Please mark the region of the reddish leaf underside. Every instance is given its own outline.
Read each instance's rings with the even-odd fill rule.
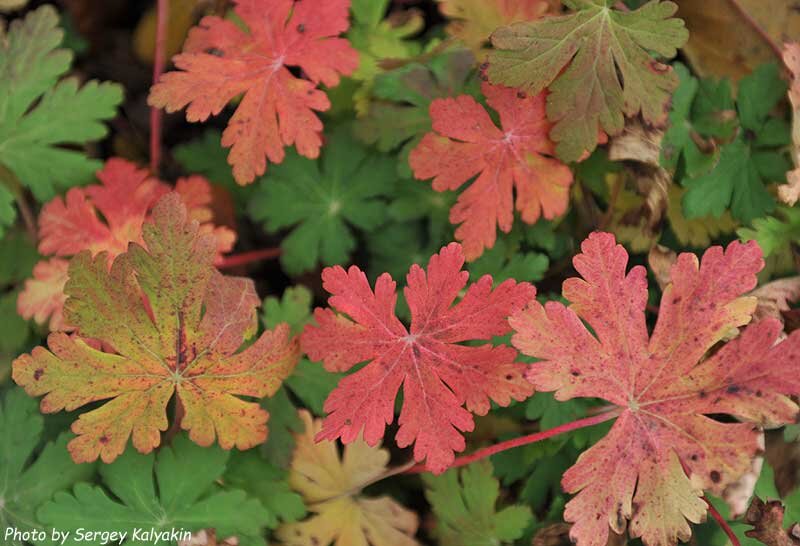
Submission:
[[[142,244],[142,228],[155,202],[170,191],[169,185],[153,177],[134,163],[112,157],[96,175],[101,184],[69,189],[65,199],[57,197],[44,206],[39,217],[39,252],[44,256],[58,256],[38,263],[18,299],[18,312],[24,318],[43,324],[49,320],[50,330],[69,330],[73,328],[63,321],[63,306],[66,299],[63,289],[67,279],[67,261],[62,259],[88,249],[94,256],[105,251],[109,268],[115,257],[126,251],[130,242]],[[211,223],[213,216],[210,206],[212,199],[211,184],[204,178],[197,175],[177,180],[175,190],[188,208],[190,219],[200,222],[200,231],[215,236],[217,248],[216,261],[232,249],[236,239],[235,233],[228,228],[215,226]]]
[[[666,546],[691,537],[689,523],[703,520],[707,508],[701,497],[705,489],[720,495],[725,486],[746,473],[758,449],[758,425],[790,423],[798,417],[798,407],[788,396],[800,394],[800,333],[774,346],[782,329],[779,320],[765,319],[746,328],[740,335],[709,355],[709,350],[751,319],[757,301],[752,297],[740,297],[756,286],[756,274],[763,266],[762,254],[756,243],[732,243],[725,251],[720,247],[708,248],[700,264],[694,254],[681,253],[671,271],[671,282],[663,293],[658,320],[652,335],[648,334],[644,313],[648,295],[645,269],[639,265],[626,274],[628,255],[609,233],[593,233],[584,243],[573,264],[582,278],[570,278],[564,282],[563,295],[572,305],[534,302],[509,320],[516,332],[512,343],[524,353],[540,359],[526,374],[537,390],[554,391],[558,400],[580,397],[600,397],[619,407],[620,414],[608,435],[579,458],[563,477],[562,486],[576,496],[566,505],[565,518],[574,524],[570,535],[581,546],[605,546],[611,529],[620,534],[628,525],[630,533],[650,546]],[[723,422],[710,415],[731,415],[739,421]]]
[[[346,39],[337,37],[348,29],[349,0],[234,0],[236,14],[249,30],[244,31],[232,21],[213,16],[204,17],[198,26],[192,29],[181,53],[172,59],[179,71],[167,72],[152,89],[148,100],[151,105],[173,112],[187,107],[187,120],[191,122],[203,121],[218,113],[231,101],[241,95],[242,99],[222,136],[222,145],[231,149],[228,159],[233,168],[234,179],[246,185],[265,172],[267,161],[280,164],[285,156],[284,147],[294,145],[302,156],[317,158],[321,143],[322,124],[315,112],[328,110],[330,103],[325,93],[316,87],[321,83],[329,87],[338,86],[340,75],[351,75],[358,67],[358,55]],[[303,77],[293,75],[289,67],[301,69]]]
[[[363,429],[363,437],[372,446],[377,445],[394,417],[395,399],[402,385],[404,398],[396,441],[401,448],[413,444],[416,461],[427,459],[427,468],[440,473],[454,460],[454,453],[466,447],[461,432],[473,430],[472,412],[481,415],[488,413],[491,400],[505,407],[512,399],[523,400],[533,392],[531,386],[522,376],[525,366],[515,362],[517,352],[508,346],[476,345],[464,346],[460,342],[489,339],[510,332],[507,317],[527,304],[536,295],[533,285],[507,280],[492,290],[492,278],[487,275],[470,285],[462,299],[453,304],[467,284],[468,273],[461,270],[465,260],[460,244],[452,243],[432,257],[426,271],[417,265],[411,267],[404,292],[412,317],[409,329],[395,316],[396,284],[388,273],[378,277],[373,293],[364,273],[354,266],[347,271],[338,266],[323,270],[323,286],[331,295],[329,302],[332,309],[315,310],[316,325],[307,326],[302,337],[302,347],[312,360],[322,360],[328,371],[345,371],[362,362],[368,362],[363,368],[343,379],[325,402],[326,419],[317,440],[341,438],[344,443],[355,442]]]
[[[130,437],[138,451],[147,453],[160,444],[160,432],[167,429],[166,407],[174,393],[186,409],[181,425],[199,445],[210,445],[217,439],[223,448],[247,449],[266,440],[268,414],[256,403],[243,400],[237,396],[264,397],[274,393],[299,359],[298,342],[289,339],[289,328],[285,324],[265,333],[244,351],[235,352],[255,332],[258,298],[251,280],[221,275],[213,266],[217,243],[213,236],[202,233],[197,222],[189,220],[181,198],[175,193],[163,197],[153,210],[153,223],[144,224],[143,245],[134,243],[114,261],[109,272],[107,253],[92,258],[90,250],[78,254],[70,263],[65,318],[84,337],[100,340],[115,353],[100,352],[79,338],[56,332],[48,337],[49,350],[39,346],[13,363],[13,379],[32,396],[44,396],[40,404],[43,412],[71,411],[92,402],[105,401],[101,406],[80,415],[71,428],[77,436],[68,447],[75,462],[113,461],[124,449]]]
[[[551,219],[565,212],[568,206],[569,188],[574,178],[569,168],[553,157],[553,144],[547,136],[551,126],[545,115],[546,92],[528,97],[514,89],[484,83],[482,89],[489,105],[500,115],[501,129],[496,126],[485,109],[470,96],[434,100],[430,111],[434,132],[428,133],[411,153],[409,161],[416,178],[422,180],[433,178],[433,188],[438,191],[456,190],[473,178],[478,176],[460,195],[450,214],[450,222],[461,225],[456,229],[456,238],[463,243],[467,260],[477,259],[485,249],[494,246],[497,228],[507,233],[511,230],[515,207],[524,222],[532,225],[542,216]]]

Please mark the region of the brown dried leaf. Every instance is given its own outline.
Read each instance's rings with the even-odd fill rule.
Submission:
[[[797,532],[797,525],[793,525],[789,531],[784,530],[783,523],[785,509],[781,502],[776,500],[765,502],[755,496],[745,516],[745,522],[754,527],[754,530],[746,531],[745,535],[759,541],[768,546],[800,546],[800,536]]]
[[[797,0],[735,0],[741,11],[737,10],[732,0],[675,0],[679,7],[677,15],[685,21],[690,33],[690,38],[683,50],[696,72],[703,76],[729,77],[737,81],[751,72],[760,64],[775,60],[775,54],[768,40],[754,28],[757,24],[772,41],[779,44],[788,39],[800,35],[800,13]]]

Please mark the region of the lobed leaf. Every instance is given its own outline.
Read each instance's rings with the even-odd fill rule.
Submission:
[[[349,0],[329,0],[322,5],[312,0],[236,0],[234,12],[247,28],[243,29],[231,21],[214,16],[204,17],[198,26],[192,29],[181,53],[172,59],[178,71],[167,72],[152,88],[148,100],[150,105],[173,112],[186,108],[187,121],[200,122],[220,113],[227,103],[242,95],[242,99],[222,136],[222,146],[231,148],[228,159],[238,184],[248,184],[265,172],[268,161],[277,164],[284,160],[286,146],[295,146],[299,154],[309,158],[316,158],[322,145],[322,123],[315,113],[329,109],[330,103],[324,91],[317,88],[320,83],[330,88],[339,84],[340,76],[352,74],[358,66],[358,54],[340,34],[348,29]],[[296,77],[291,70],[299,67],[304,76]]]
[[[517,88],[536,96],[546,88],[550,91],[547,101],[547,117],[555,124],[550,136],[557,143],[556,152],[563,161],[575,161],[595,149],[600,131],[614,136],[624,129],[624,119],[641,113],[647,122],[657,124],[665,122],[670,95],[678,85],[678,79],[671,68],[658,62],[650,53],[671,59],[689,38],[682,20],[673,18],[678,6],[670,1],[653,0],[636,10],[623,11],[612,8],[613,0],[565,0],[564,4],[576,11],[567,15],[547,17],[499,28],[492,35],[493,53],[489,56],[488,76],[492,82]]]
[[[154,207],[153,222],[143,228],[143,246],[135,243],[108,268],[108,256],[104,252],[93,258],[88,250],[81,253],[70,264],[65,317],[84,337],[102,341],[114,353],[98,351],[79,338],[56,332],[48,336],[49,351],[41,346],[14,361],[12,378],[32,396],[44,396],[40,406],[43,412],[71,411],[92,402],[108,401],[81,415],[71,428],[77,435],[68,446],[76,463],[101,459],[110,463],[124,451],[130,437],[139,452],[148,453],[160,444],[160,432],[167,429],[166,406],[174,394],[186,412],[180,424],[195,442],[208,447],[217,439],[223,448],[247,449],[265,441],[267,413],[256,404],[236,396],[259,397],[273,395],[299,359],[298,342],[289,339],[289,328],[284,325],[265,333],[245,350],[237,352],[243,342],[255,333],[257,297],[251,280],[222,276],[212,265],[217,247],[213,236],[202,233],[197,221],[190,221],[178,194],[168,194]]]

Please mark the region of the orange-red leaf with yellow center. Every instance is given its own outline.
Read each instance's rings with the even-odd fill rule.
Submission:
[[[756,243],[733,243],[724,251],[720,246],[707,249],[700,263],[694,254],[681,253],[671,270],[671,281],[662,294],[658,322],[650,335],[644,318],[648,295],[645,269],[639,265],[626,274],[628,254],[610,233],[593,233],[583,244],[573,263],[581,278],[566,279],[562,292],[571,305],[535,302],[511,318],[516,348],[542,361],[532,364],[527,375],[539,391],[554,391],[558,401],[578,397],[601,397],[617,407],[618,418],[607,436],[579,457],[562,479],[564,490],[577,495],[566,505],[565,518],[574,524],[570,533],[579,546],[605,546],[611,529],[620,534],[629,525],[630,535],[642,538],[647,546],[666,546],[690,539],[689,522],[700,522],[708,509],[701,497],[706,489],[717,494],[750,470],[751,461],[758,451],[758,426],[793,422],[798,416],[798,405],[789,397],[800,395],[800,331],[775,346],[783,326],[773,318],[755,323],[714,352],[710,350],[750,321],[757,299],[741,296],[756,286],[756,275],[763,266],[762,254]]]
[[[104,401],[100,406],[81,415],[71,426],[77,436],[68,446],[75,462],[91,462],[99,457],[109,463],[122,453],[130,437],[137,449],[145,454],[160,444],[160,433],[167,429],[166,405],[175,394],[186,412],[180,424],[199,445],[210,445],[217,439],[222,448],[248,449],[266,440],[268,415],[258,404],[238,398],[272,396],[299,359],[299,348],[285,324],[266,332],[245,350],[237,352],[241,345],[255,333],[258,298],[251,280],[221,275],[213,266],[217,245],[214,236],[202,233],[197,222],[190,220],[178,194],[172,193],[162,198],[153,210],[153,223],[144,224],[143,245],[132,243],[128,251],[115,259],[109,272],[105,252],[93,258],[88,250],[74,257],[70,265],[64,318],[85,337],[99,340],[115,352],[101,352],[77,337],[55,332],[48,337],[49,350],[39,346],[13,363],[13,379],[32,396],[44,396],[40,405],[43,412],[71,411],[93,402]]]

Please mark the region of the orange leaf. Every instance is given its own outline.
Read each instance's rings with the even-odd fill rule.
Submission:
[[[235,14],[249,27],[245,32],[232,21],[213,16],[203,18],[198,26],[192,29],[181,53],[172,59],[179,71],[167,72],[152,89],[148,101],[150,105],[174,112],[187,106],[187,120],[191,122],[203,121],[218,113],[231,101],[242,94],[242,99],[222,136],[222,145],[231,149],[228,159],[237,182],[246,185],[265,172],[267,161],[280,164],[285,156],[284,147],[294,145],[300,154],[310,158],[317,158],[322,142],[322,123],[314,112],[328,110],[330,103],[325,93],[316,87],[321,83],[329,87],[338,86],[340,75],[351,75],[358,66],[358,55],[346,39],[337,37],[349,28],[348,16],[349,0],[236,0]],[[289,68],[299,68],[305,77],[295,77]]]

